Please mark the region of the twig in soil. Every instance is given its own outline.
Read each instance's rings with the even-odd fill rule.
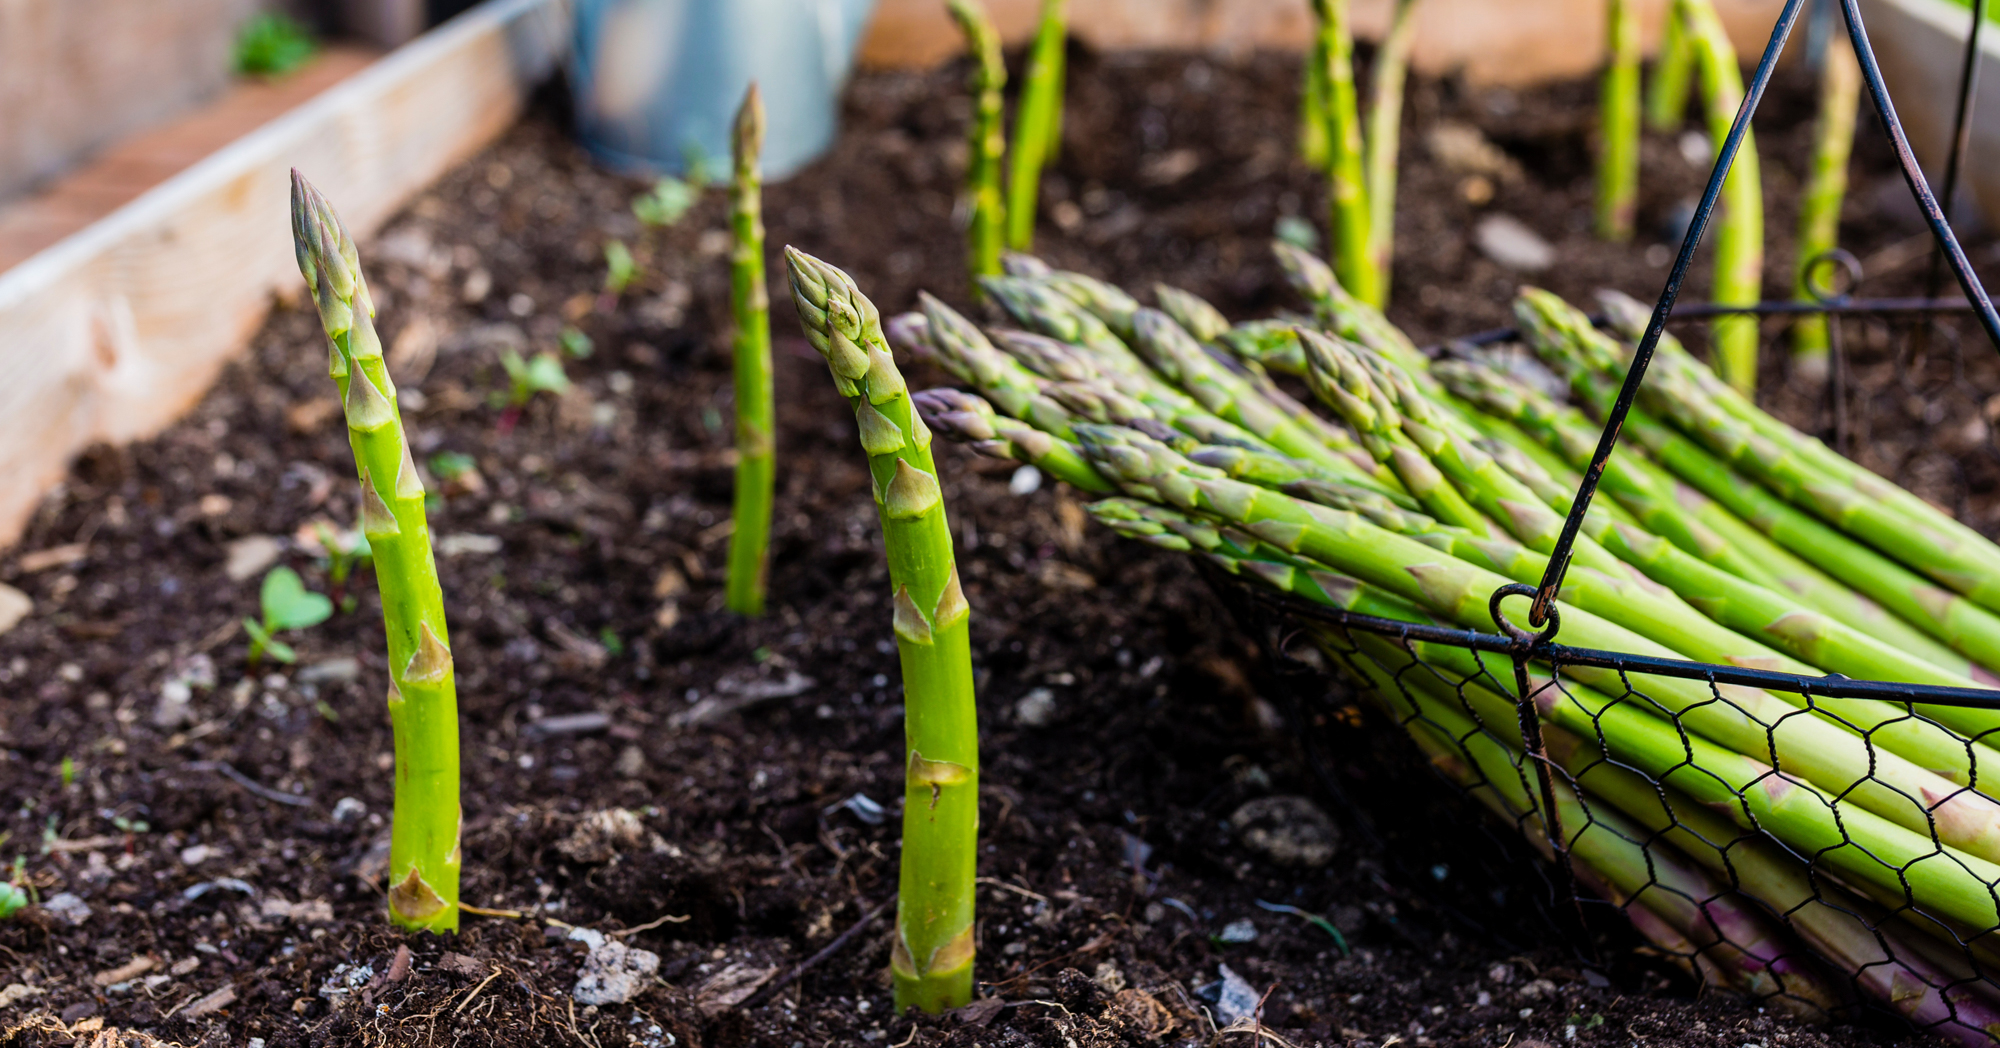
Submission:
[[[778,991],[796,981],[806,972],[838,952],[896,901],[896,896],[892,895],[864,914],[861,918],[826,946],[797,965],[777,979],[769,983],[745,1000],[739,1007],[746,1010],[759,1006]]]
[[[477,984],[467,996],[454,1008],[452,1013],[454,1017],[461,1013],[484,988],[500,975],[503,970],[501,966],[495,965],[492,971],[481,983]]]
[[[310,807],[313,803],[310,798],[278,791],[262,785],[251,779],[225,761],[191,761],[183,767],[188,771],[209,771],[218,772],[252,794],[272,802],[301,807]]]
[[[975,883],[981,884],[1011,892],[1044,903],[1049,901],[1047,897],[1043,895],[994,877],[977,877]]]
[[[481,916],[506,919],[520,919],[527,917],[525,913],[517,910],[497,909],[491,909],[474,906],[461,902],[458,907],[461,911]]]
[[[654,929],[668,923],[683,923],[691,920],[691,915],[675,915],[667,914],[645,924],[608,933],[615,937],[623,937]]]

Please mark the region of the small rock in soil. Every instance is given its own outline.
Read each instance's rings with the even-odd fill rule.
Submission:
[[[1030,691],[1017,702],[1014,710],[1017,721],[1024,726],[1038,728],[1048,726],[1054,719],[1057,708],[1053,693],[1047,688],[1038,687]]]
[[[1222,943],[1244,943],[1256,941],[1258,935],[1258,931],[1253,921],[1247,918],[1231,922],[1222,929],[1217,937]]]
[[[610,718],[608,714],[598,711],[539,718],[525,726],[524,733],[532,737],[544,738],[556,736],[592,734],[606,730],[610,727]]]
[[[572,995],[576,1002],[587,1006],[625,1003],[643,991],[649,978],[660,968],[659,954],[641,949],[631,948],[592,929],[574,928],[567,934],[570,941],[584,942],[589,949]]]
[[[92,915],[92,909],[78,896],[68,891],[54,895],[43,902],[42,908],[48,913],[62,920],[73,927],[83,925]]]
[[[200,1017],[220,1010],[235,1002],[238,995],[233,984],[225,983],[224,985],[195,1001],[183,1010],[182,1015],[190,1019]]]
[[[262,572],[276,562],[282,552],[283,547],[281,538],[270,535],[252,535],[232,541],[226,547],[225,575],[233,582],[243,582]]]
[[[1042,475],[1038,468],[1032,465],[1022,465],[1011,476],[1008,486],[1010,493],[1020,497],[1035,493],[1041,487]]]
[[[334,805],[331,815],[333,822],[337,825],[348,825],[356,822],[367,814],[367,805],[362,801],[353,797],[342,797]]]
[[[1254,1017],[1259,1004],[1260,995],[1248,982],[1226,965],[1219,965],[1221,984],[1216,1004],[1218,1024],[1226,1027],[1240,1020]]]
[[[1316,868],[1326,865],[1335,854],[1339,841],[1338,831],[1325,813],[1309,799],[1293,795],[1279,795],[1254,799],[1241,806],[1231,817],[1231,824],[1245,848],[1257,855],[1280,866]]]
[[[614,765],[614,770],[619,776],[629,779],[638,778],[644,774],[647,764],[643,750],[638,745],[628,745],[621,752]]]
[[[637,851],[643,848],[656,851],[665,849],[664,842],[648,831],[637,814],[627,809],[608,809],[585,815],[567,838],[556,845],[557,850],[566,857],[581,863],[602,863],[610,861],[622,852]]]
[[[180,861],[185,865],[191,867],[198,866],[219,854],[218,849],[206,844],[195,844],[182,849],[179,854]]]
[[[1548,270],[1556,260],[1555,249],[1542,237],[1517,219],[1503,214],[1491,214],[1480,220],[1474,231],[1474,239],[1481,252],[1494,262],[1508,269],[1531,273]]]
[[[4,634],[20,623],[33,610],[33,600],[20,590],[5,584],[0,584],[0,634]]]
[[[778,967],[759,967],[743,962],[732,962],[702,983],[695,991],[696,1006],[705,1015],[714,1017],[746,1000],[778,972]]]
[[[312,664],[299,671],[296,679],[303,684],[314,684],[340,682],[351,682],[358,679],[360,671],[358,660],[351,657],[338,657]]]
[[[0,989],[0,1008],[7,1008],[29,997],[41,994],[43,991],[39,988],[20,983],[12,983]]]

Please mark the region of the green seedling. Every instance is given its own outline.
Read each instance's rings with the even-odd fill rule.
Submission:
[[[318,46],[309,30],[299,22],[281,13],[263,11],[249,19],[239,32],[234,45],[233,66],[238,75],[276,77],[297,69],[317,52]]]
[[[646,226],[660,228],[676,225],[698,201],[701,193],[699,185],[671,176],[660,178],[651,190],[633,200],[632,213]]]
[[[331,598],[343,613],[352,613],[355,603],[354,598],[346,593],[347,582],[355,568],[372,561],[372,552],[364,531],[359,529],[343,532],[323,522],[314,522],[314,534],[325,554],[324,561]]]
[[[260,590],[261,620],[245,618],[243,625],[251,640],[247,661],[254,670],[266,655],[275,661],[287,664],[296,661],[296,653],[290,646],[274,638],[280,632],[309,628],[325,621],[333,613],[333,601],[326,596],[308,590],[299,575],[289,567],[279,566],[265,576]]]
[[[498,425],[502,433],[510,432],[519,419],[521,412],[537,393],[547,393],[559,396],[568,391],[571,384],[564,370],[560,357],[551,352],[543,352],[526,361],[516,351],[508,350],[503,353],[501,361],[509,380],[509,387],[504,399],[505,410]]]
[[[144,834],[150,832],[150,825],[146,820],[130,818],[122,815],[113,815],[110,820],[114,827],[128,835]]]
[[[29,896],[25,890],[11,883],[0,883],[0,920],[4,920],[29,905]]]
[[[558,337],[558,343],[565,355],[573,359],[586,359],[593,355],[595,347],[594,341],[582,331],[574,327],[565,327]]]
[[[430,472],[436,477],[447,484],[453,483],[471,473],[476,467],[476,461],[473,456],[461,452],[443,451],[432,455],[427,462]]]
[[[624,241],[614,239],[606,243],[604,250],[607,268],[604,286],[606,294],[614,298],[622,294],[638,276],[638,265]]]
[[[74,759],[69,756],[64,756],[61,760],[59,767],[59,772],[62,785],[66,788],[74,784],[76,773],[76,765]]]

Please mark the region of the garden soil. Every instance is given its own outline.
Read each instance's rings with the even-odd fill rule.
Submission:
[[[378,605],[365,570],[345,589],[353,610],[286,638],[298,661],[247,668],[244,632],[264,569],[284,563],[333,592],[311,524],[355,519],[353,471],[313,313],[287,301],[191,415],[150,441],[87,452],[0,568],[35,608],[0,641],[0,856],[20,855],[45,907],[0,925],[0,1044],[769,1046],[1178,1045],[1853,1045],[1908,1041],[1893,1025],[1813,1026],[1696,986],[1611,919],[1552,899],[1537,866],[1328,681],[1284,660],[1259,622],[1239,620],[1189,560],[1118,541],[1088,522],[1077,494],[942,444],[941,465],[971,605],[983,735],[978,1006],[941,1018],[892,1015],[886,976],[896,863],[902,709],[875,513],[851,421],[774,280],[780,470],[768,618],[744,622],[720,610],[732,472],[725,202],[710,192],[671,229],[641,230],[628,204],[645,186],[596,171],[568,139],[553,97],[493,147],[445,177],[362,248],[411,433],[428,474],[460,680],[466,901],[484,908],[452,936],[404,936],[385,925],[382,889],[392,759]],[[1075,52],[1063,152],[1046,186],[1041,244],[1048,259],[1142,290],[1169,280],[1242,317],[1293,306],[1266,249],[1281,216],[1320,217],[1324,190],[1292,153],[1297,62],[1275,57],[1105,56]],[[1472,235],[1482,217],[1509,214],[1554,245],[1558,267],[1535,278],[1575,300],[1606,284],[1649,298],[1664,280],[1667,229],[1703,180],[1701,142],[1649,137],[1639,241],[1610,247],[1587,234],[1590,84],[1506,93],[1419,80],[1409,94],[1394,315],[1422,341],[1503,325],[1519,275],[1483,256]],[[794,244],[847,268],[886,312],[910,307],[919,288],[967,303],[955,206],[968,109],[958,65],[926,74],[866,74],[851,87],[833,154],[766,195],[771,246]],[[1914,216],[1881,146],[1865,141],[1849,211],[1850,242],[1892,289],[1918,281]],[[1760,123],[1772,216],[1771,273],[1784,273],[1811,94],[1797,70],[1782,76]],[[592,341],[569,390],[506,413],[501,355],[553,350],[572,326]],[[591,933],[659,960],[621,1004],[573,998]],[[1982,442],[1939,479],[1990,530],[1991,464]],[[1863,455],[1936,454],[1914,423],[1885,420]],[[620,297],[604,293],[604,243],[629,242],[643,273]],[[1262,1003],[1252,1022],[1218,1033],[1247,991]],[[1989,360],[1972,353],[1966,388],[1996,388]]]

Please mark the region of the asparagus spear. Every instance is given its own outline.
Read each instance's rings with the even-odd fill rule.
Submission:
[[[1312,0],[1318,21],[1315,53],[1324,61],[1329,155],[1327,169],[1330,186],[1330,226],[1334,242],[1333,263],[1342,283],[1365,303],[1380,306],[1386,293],[1370,247],[1368,191],[1364,176],[1363,135],[1354,84],[1352,62],[1352,34],[1348,0]]]
[[[1810,266],[1838,245],[1840,213],[1848,183],[1848,170],[1857,112],[1861,80],[1859,66],[1849,42],[1837,33],[1827,43],[1821,71],[1819,105],[1810,172],[1803,195],[1799,224],[1794,299],[1805,303],[1819,300],[1811,289],[1828,274],[1808,271]],[[1829,370],[1827,321],[1823,315],[1807,314],[1795,320],[1792,330],[1794,365],[1801,376],[1813,381],[1824,381]]]
[[[298,263],[316,302],[330,344],[329,371],[341,394],[360,481],[361,524],[372,551],[382,603],[391,679],[387,699],[393,730],[396,774],[391,835],[389,909],[392,922],[406,928],[448,932],[457,929],[461,821],[455,681],[441,591],[430,544],[423,482],[412,457],[373,321],[373,309],[354,243],[326,200],[294,169],[291,188],[292,231]]]
[[[1607,48],[1610,60],[1601,82],[1598,170],[1596,193],[1596,224],[1598,237],[1615,242],[1630,241],[1634,230],[1639,172],[1640,74],[1639,31],[1632,0],[1607,0]]]
[[[1025,84],[1018,105],[1010,162],[1007,205],[1007,246],[1016,251],[1026,251],[1032,246],[1041,170],[1046,161],[1055,151],[1060,140],[1060,124],[1063,101],[1065,48],[1067,31],[1067,0],[1043,0],[1038,29],[1029,53]]]
[[[1160,308],[1196,338],[1205,343],[1217,343],[1231,328],[1225,316],[1210,303],[1198,296],[1184,290],[1161,283],[1154,286],[1155,296]]]
[[[735,122],[733,139],[734,175],[731,186],[732,264],[732,304],[736,327],[733,348],[738,458],[727,572],[726,603],[731,611],[750,616],[762,615],[765,601],[768,549],[775,479],[774,397],[772,383],[768,293],[765,279],[760,160],[765,123],[763,104],[755,82],[746,93]]]
[[[1672,131],[1680,126],[1685,114],[1693,76],[1695,57],[1685,24],[1678,10],[1669,3],[1664,22],[1662,40],[1645,102],[1647,125],[1656,131]]]
[[[912,394],[913,406],[925,424],[936,433],[969,446],[990,457],[1033,465],[1052,477],[1091,493],[1107,493],[1115,489],[1079,453],[1073,444],[1051,436],[1023,422],[998,414],[984,398],[953,389],[939,388]]]
[[[967,179],[969,266],[973,278],[1001,273],[1000,254],[1003,245],[1006,203],[1001,191],[1001,166],[1006,143],[1003,128],[1003,96],[1006,74],[999,36],[979,0],[947,0],[947,8],[961,29],[975,63],[969,86],[974,96],[974,116],[969,135],[969,161]]]
[[[1760,167],[1753,133],[1747,129],[1723,188],[1720,222],[1715,233],[1713,302],[1726,305],[1755,305],[1761,297],[1763,257],[1763,209]],[[1674,0],[1694,51],[1711,138],[1718,150],[1728,134],[1745,95],[1735,51],[1710,0]],[[1722,375],[1734,388],[1748,393],[1756,384],[1758,325],[1756,316],[1724,315],[1712,321],[1711,336]]]
[[[957,571],[929,431],[915,409],[886,345],[876,309],[843,271],[788,246],[785,256],[794,300],[809,340],[828,361],[836,386],[853,406],[878,502],[894,595],[894,624],[904,680],[906,715],[906,791],[896,933],[890,958],[897,1012],[913,1006],[933,1013],[967,1004],[971,995],[977,815],[977,736],[969,645],[969,611]]]
[[[1365,186],[1369,212],[1368,247],[1381,289],[1374,302],[1387,302],[1393,275],[1394,225],[1404,86],[1416,32],[1415,13],[1419,0],[1397,0],[1388,30],[1375,53],[1371,75],[1371,95],[1364,152]]]
[[[1302,76],[1299,139],[1300,155],[1312,169],[1325,169],[1330,165],[1332,156],[1329,138],[1329,124],[1327,108],[1328,83],[1326,79],[1328,56],[1323,36],[1316,32],[1308,48]]]
[[[1429,364],[1427,360],[1405,333],[1388,321],[1378,308],[1348,291],[1332,269],[1310,254],[1282,241],[1273,241],[1273,251],[1288,280],[1309,302],[1322,326],[1330,332],[1379,352],[1407,371],[1419,376]]]
[[[1322,418],[1277,385],[1261,362],[1251,359],[1227,346],[1222,340],[1232,331],[1228,321],[1214,306],[1191,293],[1159,283],[1154,289],[1161,310],[1197,339],[1226,366],[1242,373],[1256,391],[1287,417],[1326,447],[1339,451],[1346,451],[1356,446],[1352,435],[1338,425]]]

